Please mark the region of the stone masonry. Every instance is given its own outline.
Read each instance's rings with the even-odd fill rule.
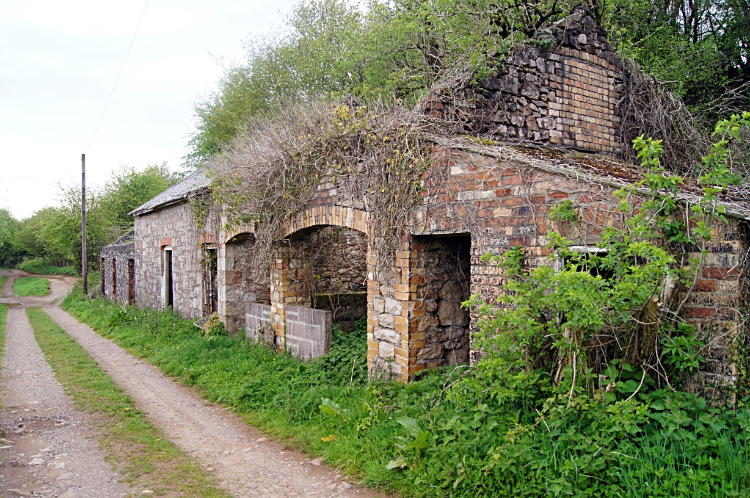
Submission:
[[[621,96],[625,76],[620,67],[620,60],[609,45],[604,31],[595,25],[593,19],[581,11],[540,32],[539,40],[549,45],[547,50],[534,46],[523,47],[509,56],[502,71],[475,84],[456,89],[449,86],[432,94],[424,103],[425,112],[434,116],[459,123],[456,133],[478,134],[502,142],[525,142],[548,146],[562,146],[583,150],[613,154],[621,150],[618,135],[620,120],[617,104]]]
[[[119,239],[114,243],[103,248],[100,254],[100,290],[103,295],[121,304],[135,304],[135,291],[136,287],[135,268],[134,233],[130,232]]]

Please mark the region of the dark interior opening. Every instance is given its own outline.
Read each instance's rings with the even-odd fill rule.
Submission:
[[[115,300],[116,300],[117,296],[116,294],[117,286],[116,263],[116,259],[114,257],[112,260],[112,295]]]
[[[128,259],[128,292],[127,301],[129,305],[135,303],[135,270],[134,259]]]
[[[105,275],[105,258],[101,258],[100,265],[100,283],[101,291],[102,295],[106,295],[106,290],[105,292],[106,287],[105,284],[106,280]]]
[[[365,234],[356,230],[339,226],[320,226],[296,232],[291,238],[292,244],[296,249],[297,259],[292,265],[297,271],[297,281],[293,283],[296,289],[309,295],[310,308],[331,311],[332,324],[338,325],[344,332],[349,332],[362,318],[367,316],[367,240]]]
[[[217,249],[209,247],[204,249],[203,264],[203,299],[204,317],[218,311],[217,264]]]
[[[452,235],[450,236],[424,236],[414,237],[414,244],[421,248],[417,253],[417,267],[424,270],[424,282],[417,285],[417,298],[424,301],[425,314],[420,325],[425,331],[425,347],[417,351],[417,364],[422,364],[429,368],[468,362],[470,347],[470,319],[469,312],[461,307],[461,303],[470,298],[471,284],[471,235]]]
[[[165,304],[168,306],[173,306],[173,267],[172,250],[165,250]]]

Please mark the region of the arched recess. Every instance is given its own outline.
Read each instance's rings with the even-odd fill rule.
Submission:
[[[267,279],[259,282],[254,280],[250,271],[250,263],[255,241],[254,226],[249,224],[234,227],[221,233],[217,254],[217,284],[218,315],[225,325],[226,329],[231,332],[239,332],[246,324],[246,309],[247,303],[270,304],[269,283]]]
[[[359,317],[369,316],[368,307],[368,265],[372,260],[370,238],[366,212],[351,208],[332,206],[311,207],[286,223],[281,232],[282,239],[276,245],[271,275],[272,322],[278,349],[287,349],[304,359],[326,353],[330,345],[330,322],[336,322],[345,330],[353,325]],[[314,331],[315,336],[302,337],[302,333]],[[322,312],[327,312],[329,317],[323,318]],[[324,332],[320,327],[329,327]]]

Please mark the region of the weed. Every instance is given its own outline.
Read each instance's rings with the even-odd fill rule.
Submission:
[[[188,384],[197,386],[209,400],[228,406],[248,422],[314,455],[323,455],[327,461],[360,478],[368,485],[401,492],[404,496],[467,497],[574,495],[581,496],[738,496],[750,489],[750,448],[746,443],[750,414],[707,408],[704,400],[694,395],[661,391],[635,392],[643,375],[641,370],[621,368],[606,373],[617,388],[596,400],[578,393],[569,405],[567,393],[559,397],[545,377],[537,371],[520,371],[500,379],[490,366],[445,390],[449,372],[429,371],[409,385],[380,380],[367,383],[364,323],[348,334],[336,328],[330,354],[306,363],[238,337],[208,336],[172,312],[123,308],[104,299],[84,300],[78,288],[63,302],[66,308],[107,337]]]

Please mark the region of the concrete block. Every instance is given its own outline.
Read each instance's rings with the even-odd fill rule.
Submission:
[[[332,312],[325,310],[318,310],[304,306],[288,305],[286,309],[286,348],[293,356],[305,360],[320,357],[329,351],[332,338]]]
[[[248,302],[245,306],[245,336],[253,340],[266,342],[270,342],[273,337],[272,316],[272,310],[271,306],[253,302]]]

